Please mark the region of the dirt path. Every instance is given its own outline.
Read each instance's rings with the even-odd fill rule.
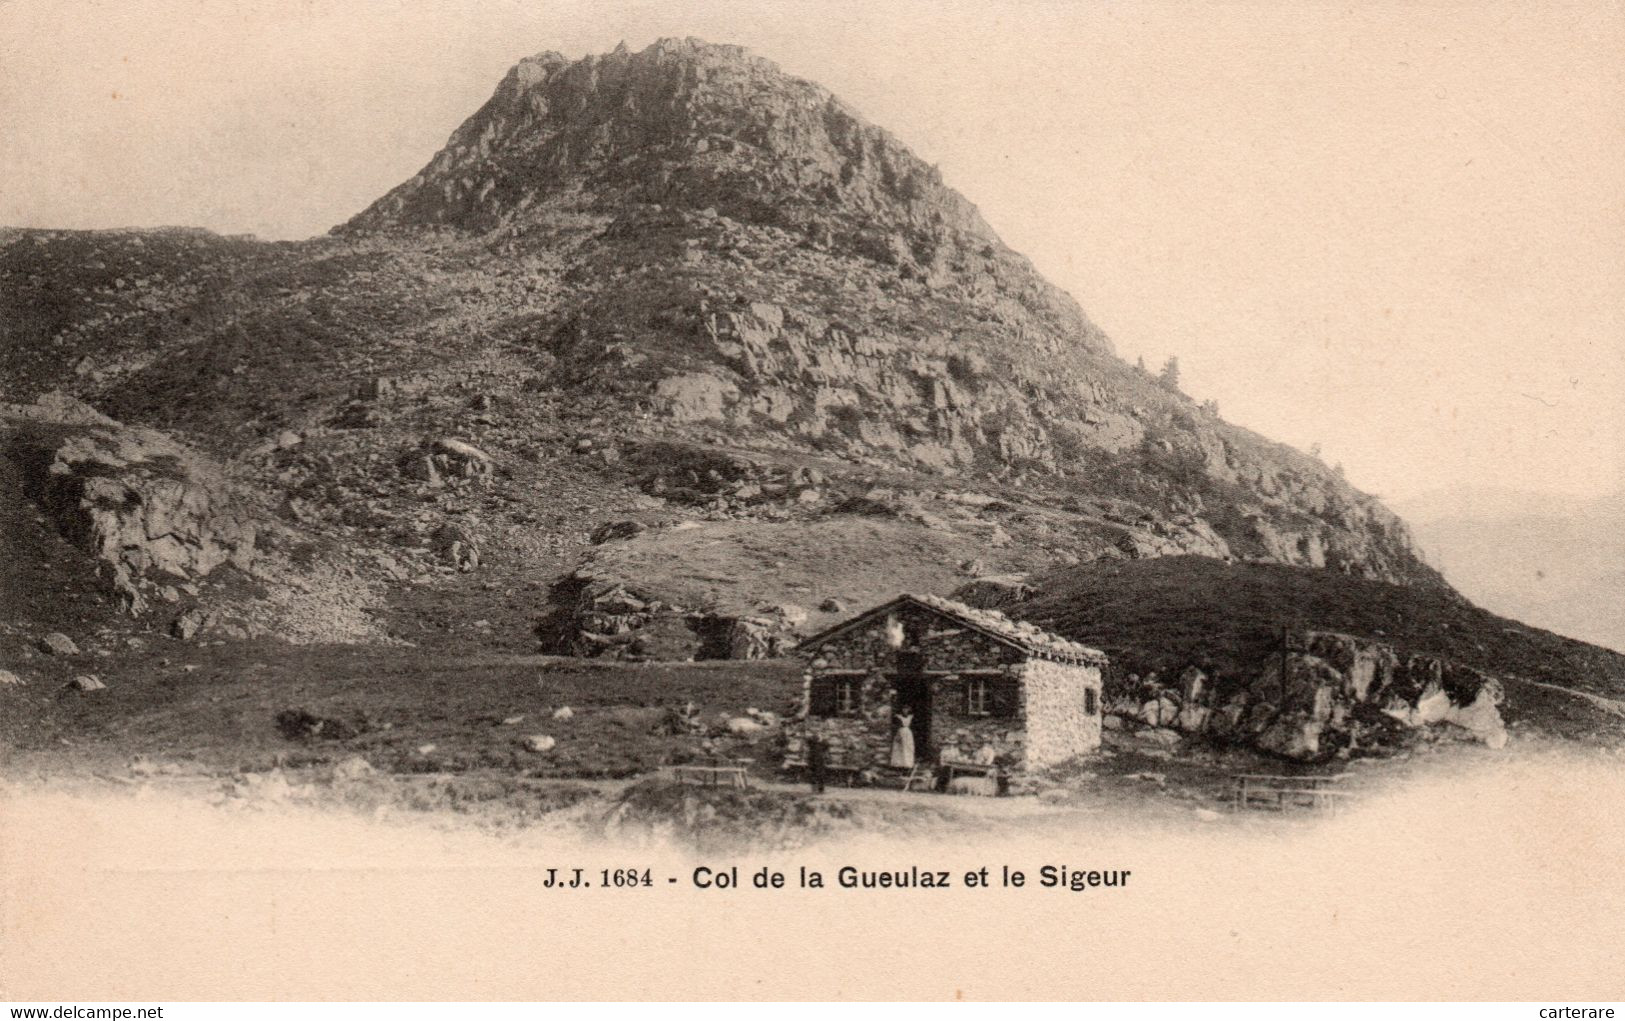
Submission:
[[[1588,701],[1597,708],[1625,719],[1625,701],[1605,697],[1581,690],[1547,682],[1536,681],[1521,677],[1517,679],[1520,683],[1551,690]]]

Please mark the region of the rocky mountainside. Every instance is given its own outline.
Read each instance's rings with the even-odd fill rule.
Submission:
[[[551,52],[521,62],[424,170],[343,227],[345,236],[449,226],[503,240],[515,253],[545,247],[571,215],[611,218],[589,249],[574,252],[566,277],[578,291],[538,340],[567,380],[619,396],[666,431],[725,426],[728,434],[906,467],[1030,485],[1033,478],[1064,479],[1070,491],[1147,503],[1169,533],[1129,543],[1310,564],[1400,580],[1425,580],[1398,521],[1316,462],[1227,425],[1112,358],[1110,343],[1073,303],[1000,242],[973,207],[895,139],[825,92],[735,48],[667,39],[636,55],[623,51],[572,63]]]
[[[459,629],[529,646],[538,618],[550,647],[679,657],[717,648],[772,649],[753,628],[789,634],[898,586],[943,592],[978,574],[1187,553],[1297,565],[1413,586],[1440,587],[1398,518],[1316,459],[1238,428],[1122,361],[1081,309],[997,238],[973,207],[897,140],[819,88],[735,47],[670,40],[573,62],[551,53],[522,61],[421,172],[323,239],[271,244],[191,230],[0,233],[0,387],[20,407],[59,391],[134,429],[160,429],[223,479],[294,558],[291,567],[378,618],[371,634],[416,642]],[[245,620],[276,620],[247,606]]]

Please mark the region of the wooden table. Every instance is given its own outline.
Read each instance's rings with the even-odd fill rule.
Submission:
[[[838,773],[844,780],[845,787],[853,787],[863,771],[863,767],[840,763],[827,763],[824,768],[827,774],[833,775]],[[787,758],[782,764],[782,768],[787,772],[801,770],[810,780],[810,770],[807,761],[803,758]]]
[[[996,782],[995,794],[1003,793],[1004,772],[998,764],[954,761],[946,761],[939,764],[940,769],[945,772],[943,790],[948,793],[953,793],[952,785],[956,775],[991,778]]]

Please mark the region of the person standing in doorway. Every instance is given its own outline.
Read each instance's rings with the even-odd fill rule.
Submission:
[[[906,709],[895,716],[896,725],[891,748],[890,765],[896,768],[911,769],[915,766],[915,742],[912,730],[913,711]]]

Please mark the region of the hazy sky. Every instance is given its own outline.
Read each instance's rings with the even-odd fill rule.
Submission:
[[[1217,400],[1225,417],[1345,465],[1353,482],[1391,499],[1462,484],[1591,494],[1625,486],[1625,11],[1616,4],[1251,4],[524,2],[59,2],[0,0],[0,224],[69,227],[187,224],[285,239],[323,232],[417,170],[519,57],[552,48],[572,57],[676,34],[742,44],[831,89],[932,161],[1008,241],[1078,299],[1129,359],[1179,355],[1188,392]]]

